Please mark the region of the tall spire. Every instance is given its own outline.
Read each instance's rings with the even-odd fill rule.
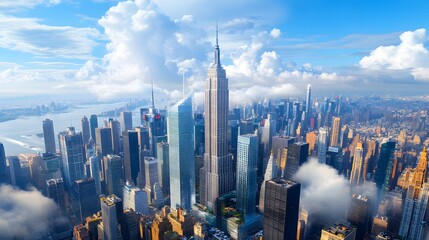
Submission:
[[[152,103],[152,109],[155,109],[154,101],[154,97],[153,84],[153,78],[151,81],[151,93],[152,99],[151,97]]]
[[[217,68],[220,68],[221,67],[220,58],[220,51],[218,43],[218,24],[216,21],[216,38],[215,53],[215,57],[214,66],[215,64]]]

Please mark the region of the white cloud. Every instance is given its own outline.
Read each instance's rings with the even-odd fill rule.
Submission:
[[[413,75],[416,80],[429,80],[429,52],[424,45],[427,40],[426,29],[417,29],[419,30],[403,32],[400,36],[401,43],[399,45],[381,46],[372,51],[369,56],[366,56],[361,59],[359,63],[362,68],[376,70],[400,70],[409,69],[411,75]]]
[[[270,33],[270,35],[274,38],[279,38],[281,34],[281,31],[279,29],[275,28],[273,28]]]
[[[1,0],[0,3],[0,12],[14,12],[19,11],[25,9],[29,9],[33,8],[38,5],[44,4],[45,5],[56,5],[62,2],[60,1],[62,0]]]
[[[85,59],[92,58],[92,50],[97,44],[96,40],[101,36],[96,29],[90,28],[79,28],[67,26],[51,26],[39,23],[40,20],[32,18],[21,18],[10,16],[0,15],[0,48],[30,53],[43,57],[76,58]]]
[[[0,230],[2,239],[16,239],[14,238],[32,239],[40,237],[48,231],[50,217],[57,207],[52,200],[43,196],[40,192],[35,189],[31,189],[30,191],[24,191],[15,189],[8,185],[0,185]]]

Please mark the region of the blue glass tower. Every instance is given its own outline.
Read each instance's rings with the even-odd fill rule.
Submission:
[[[185,98],[170,108],[168,114],[168,130],[169,152],[170,182],[171,208],[176,208],[179,206],[189,211],[195,202],[195,163],[193,138],[194,130],[192,108],[192,98],[190,97]]]
[[[246,216],[252,215],[255,211],[256,205],[257,179],[257,170],[258,148],[258,137],[255,135],[248,134],[239,136],[238,135],[237,155],[237,209],[241,211]]]

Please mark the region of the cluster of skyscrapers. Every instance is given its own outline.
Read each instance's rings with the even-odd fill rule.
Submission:
[[[0,143],[0,183],[8,183],[24,189],[31,183],[59,206],[55,216],[69,220],[54,222],[46,239],[67,239],[71,237],[70,226],[74,226],[73,235],[75,239],[253,239],[398,239],[428,239],[427,210],[429,187],[427,172],[427,144],[416,140],[427,137],[425,113],[418,111],[410,121],[410,115],[402,115],[386,108],[378,112],[368,106],[359,106],[341,96],[335,99],[312,100],[310,84],[304,101],[285,99],[255,103],[229,109],[228,79],[220,61],[220,49],[216,38],[214,62],[208,71],[205,90],[204,112],[194,112],[192,97],[188,95],[164,111],[155,108],[153,92],[151,107],[140,109],[141,126],[133,127],[132,112],[121,112],[119,121],[110,117],[101,127],[96,115],[82,118],[80,132],[71,126],[55,135],[53,120],[46,119],[42,124],[46,152],[42,154],[24,154],[6,157],[4,148]],[[327,165],[348,182],[349,186],[343,189],[350,196],[347,209],[338,209],[342,214],[329,214],[311,209],[299,203],[305,186],[295,180],[295,175],[310,157],[317,159],[318,164]],[[411,123],[408,132],[394,130]],[[366,191],[372,187],[376,189],[376,193]],[[410,142],[410,133],[415,134]]]

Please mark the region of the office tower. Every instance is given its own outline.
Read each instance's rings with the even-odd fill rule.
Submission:
[[[93,115],[90,116],[90,129],[91,137],[95,142],[96,140],[96,128],[98,128],[98,121],[97,116],[93,114]]]
[[[86,217],[90,216],[96,213],[100,210],[100,207],[98,199],[98,195],[96,191],[95,182],[93,178],[87,178],[80,180],[75,180],[73,188],[73,197],[72,204],[75,215],[80,222],[84,221]]]
[[[362,143],[359,142],[356,147],[355,149],[352,168],[350,175],[350,185],[357,185],[363,182],[363,180],[365,176],[363,170],[363,150]]]
[[[94,155],[89,158],[90,170],[90,175],[94,180],[97,196],[101,194],[101,187],[100,170],[100,166],[101,164],[100,159],[98,156]]]
[[[172,210],[167,216],[172,226],[172,231],[178,234],[179,236],[187,238],[191,238],[193,236],[195,219],[194,218],[190,213],[185,210],[181,208],[177,208],[176,210]]]
[[[308,84],[307,87],[306,103],[305,107],[306,105],[305,111],[308,117],[310,116],[311,104],[312,106],[311,101],[311,84]]]
[[[399,235],[405,239],[423,239],[425,226],[425,216],[427,209],[428,200],[429,194],[429,183],[426,183],[428,159],[427,154],[427,150],[428,149],[424,148],[420,155],[420,158],[417,166],[416,166],[412,180],[408,187],[407,194],[405,199],[402,218],[400,227],[399,231]]]
[[[111,129],[109,128],[97,128],[95,129],[96,143],[96,149],[97,153],[101,154],[100,156],[102,157],[113,153],[112,136]]]
[[[330,145],[328,146],[337,147],[339,143],[340,132],[341,126],[341,119],[338,117],[333,117],[332,120],[331,134],[331,138]]]
[[[164,142],[162,142],[157,144],[158,167],[158,173],[162,189],[165,194],[170,194],[170,177],[169,156],[169,144]]]
[[[281,166],[281,159],[286,159],[285,153],[284,149],[295,141],[295,138],[291,137],[279,136],[274,136],[272,141],[273,147],[272,152],[273,150],[273,178],[281,177],[280,164]]]
[[[276,178],[266,182],[264,213],[263,239],[278,240],[296,240],[298,219],[300,191],[300,184],[286,179]]]
[[[153,198],[152,203],[155,207],[159,209],[163,207],[164,205],[164,195],[162,191],[162,189],[159,183],[158,182],[153,185]]]
[[[370,201],[368,197],[364,195],[353,194],[351,201],[350,206],[347,212],[347,219],[352,225],[357,227],[356,239],[364,239],[369,229],[371,209]]]
[[[215,204],[218,197],[234,189],[234,163],[228,154],[227,137],[227,122],[229,99],[228,80],[224,69],[222,68],[220,60],[220,52],[217,37],[216,39],[214,62],[208,72],[208,76],[206,81],[205,100],[205,140],[204,169],[205,173],[203,182],[205,187],[202,193],[202,203],[211,208],[216,210]]]
[[[60,167],[61,157],[52,153],[43,153],[40,158],[40,162],[37,166],[36,169],[32,169],[32,173],[33,175],[37,175],[37,177],[33,178],[36,187],[45,195],[46,195],[46,181],[50,179],[55,179],[62,178],[62,173],[61,175]]]
[[[127,181],[124,187],[123,194],[123,206],[124,210],[129,209],[131,209],[138,213],[147,214],[149,213],[148,208],[148,196],[146,192],[142,189],[135,187],[131,182]]]
[[[103,238],[101,239],[108,240],[113,240],[122,239],[121,232],[119,231],[118,220],[118,215],[122,213],[122,200],[113,194],[108,196],[101,196],[100,201],[102,216],[102,223],[99,225],[102,225]]]
[[[88,118],[85,115],[81,120],[82,132],[83,144],[87,144],[89,142],[90,136],[90,127]]]
[[[249,216],[255,213],[256,201],[256,196],[258,184],[257,183],[257,170],[258,148],[258,137],[255,135],[249,135],[244,135],[238,136],[237,155],[237,184],[236,188],[237,194],[237,209],[243,213],[245,217]]]
[[[262,214],[264,211],[265,193],[266,182],[274,178],[275,178],[274,175],[274,157],[273,152],[272,152],[268,161],[267,167],[264,175],[264,179],[261,185],[259,200],[259,210]]]
[[[108,154],[110,155],[105,156],[103,160],[104,162],[105,177],[106,187],[108,194],[113,194],[119,197],[123,196],[122,195],[121,179],[122,171],[122,162],[120,157],[116,155],[112,155]]]
[[[189,211],[195,202],[195,162],[193,136],[194,132],[192,106],[192,98],[189,96],[176,104],[169,109],[167,121],[168,121],[168,141],[169,147],[170,189],[171,207],[175,210],[178,206]]]
[[[154,197],[154,187],[155,183],[159,183],[158,168],[158,162],[156,158],[150,157],[146,157],[144,158],[145,172],[145,189],[148,193],[148,197],[151,204]]]
[[[319,163],[323,163],[324,164],[326,163],[326,159],[328,144],[328,131],[326,128],[322,127],[320,129],[319,127],[318,144],[318,150],[317,154]]]
[[[47,152],[56,153],[56,149],[55,136],[54,130],[53,121],[49,119],[45,119],[47,120],[43,120],[42,125],[43,123],[43,134],[45,146],[45,152]]]
[[[275,135],[276,131],[276,125],[275,114],[271,113],[269,115],[268,113],[268,118],[264,121],[264,125],[261,129],[261,145],[263,146],[262,150],[264,158],[268,158],[272,147],[272,137]]]
[[[342,224],[335,224],[334,226],[330,226],[324,227],[321,233],[321,237],[320,240],[355,240],[356,238],[356,228],[346,226]]]
[[[90,240],[90,236],[89,231],[83,224],[79,224],[79,225],[74,226],[73,231],[73,236],[75,240]]]
[[[46,181],[46,196],[51,199],[57,204],[58,208],[58,214],[61,216],[65,216],[66,212],[65,194],[64,187],[64,183],[62,178],[58,179],[51,179]]]
[[[60,152],[62,157],[62,165],[65,181],[66,186],[70,188],[75,180],[83,179],[85,176],[84,169],[85,157],[82,140],[82,133],[75,131],[74,127],[70,127],[65,131],[59,133]]]
[[[308,149],[309,145],[308,143],[300,142],[296,142],[298,143],[293,143],[288,145],[286,154],[284,154],[281,156],[286,158],[286,161],[284,169],[284,173],[283,175],[285,179],[292,179],[292,178],[298,170],[300,166],[306,162],[308,158]]]
[[[132,112],[121,112],[120,115],[120,122],[122,129],[122,131],[127,131],[132,130]]]
[[[134,129],[138,134],[138,143],[141,150],[147,149],[145,150],[150,150],[150,144],[149,129],[145,127],[135,127]]]
[[[194,145],[195,154],[203,156],[204,152],[204,148],[205,134],[204,118],[203,114],[195,114],[194,121],[195,121],[194,128]]]
[[[376,236],[380,234],[382,232],[386,232],[388,227],[389,221],[388,217],[382,214],[378,213],[373,219],[373,222],[371,230],[371,235]]]
[[[120,140],[121,132],[120,122],[116,120],[110,119],[109,120],[109,127],[111,131],[111,138],[113,150],[114,155],[115,154],[119,154],[119,152],[121,152]]]
[[[390,179],[393,162],[394,152],[396,143],[394,141],[390,141],[385,139],[381,145],[379,158],[378,160],[377,169],[375,173],[375,182],[378,190],[382,192],[384,194],[387,189],[388,188]]]
[[[124,163],[125,181],[132,181],[135,185],[137,182],[137,176],[140,169],[139,155],[138,134],[136,131],[124,131],[122,135],[123,135],[123,149]]]
[[[21,159],[16,156],[10,156],[8,157],[7,157],[9,164],[10,176],[11,184],[15,186],[17,186],[22,189],[26,189],[27,187],[31,182],[31,175],[28,160],[24,159],[21,158]]]
[[[166,206],[162,208],[161,212],[158,212],[155,216],[155,220],[154,218],[151,230],[151,240],[159,240],[163,239],[164,232],[171,231],[172,227],[170,222],[168,219],[168,215],[170,212],[170,208]]]
[[[0,142],[0,184],[4,184],[8,182],[8,175],[7,171],[6,158],[5,151],[3,143]]]

